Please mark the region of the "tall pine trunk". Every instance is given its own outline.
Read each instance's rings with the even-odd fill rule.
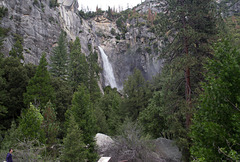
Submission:
[[[185,94],[187,110],[188,110],[186,113],[186,129],[189,130],[191,123],[191,118],[192,116],[191,112],[192,108],[191,101],[191,90],[190,73],[190,69],[189,65],[186,65],[185,70]],[[188,37],[186,34],[187,29],[186,24],[186,14],[184,11],[181,13],[183,28],[183,43],[184,55],[185,53],[187,60],[189,55]],[[184,161],[189,162],[190,160],[190,152],[189,147],[185,147],[187,148],[184,148],[183,153],[185,158]],[[180,3],[183,8],[185,0],[180,0]],[[187,136],[188,144],[190,144],[190,138],[188,137]]]
[[[186,128],[189,129],[191,122],[191,92],[190,75],[190,69],[188,65],[187,65],[185,69],[185,92],[186,104],[189,109],[189,112],[186,113]],[[188,37],[186,35],[186,30],[187,32],[186,25],[186,13],[184,11],[181,13],[183,28],[184,32],[183,36],[183,40],[184,52],[186,56],[187,59],[189,55],[188,42]],[[184,7],[185,0],[179,0],[181,6]]]

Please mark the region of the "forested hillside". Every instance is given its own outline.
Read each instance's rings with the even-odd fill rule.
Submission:
[[[202,0],[147,0],[133,8],[118,12],[112,8],[104,11],[97,7],[95,12],[76,11],[77,2],[73,1],[71,5],[55,0],[32,0],[28,7],[15,12],[15,8],[21,8],[24,4],[18,4],[14,7],[10,2],[4,1],[0,7],[0,148],[0,160],[5,160],[8,150],[13,149],[13,161],[85,161],[94,162],[103,156],[110,156],[113,162],[126,160],[131,161],[153,162],[162,161],[210,161],[240,161],[240,26],[239,1],[235,0],[228,1]],[[101,151],[97,143],[95,137],[97,133],[105,134],[112,138],[113,143]],[[109,60],[116,80],[115,88],[111,85],[104,65],[103,52]],[[51,28],[37,31],[35,25],[29,34],[23,24],[30,22],[38,21]],[[52,19],[44,19],[43,15],[52,15]],[[39,12],[39,19],[31,18]],[[50,33],[52,38],[45,33]],[[17,30],[17,24],[21,24]]]

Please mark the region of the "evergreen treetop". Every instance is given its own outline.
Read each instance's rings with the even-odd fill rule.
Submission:
[[[19,58],[20,60],[24,60],[23,53],[23,48],[22,44],[23,42],[23,38],[20,36],[16,34],[15,33],[14,40],[15,38],[15,43],[12,48],[10,52],[9,51],[9,55],[15,58]]]
[[[88,63],[87,63],[85,55],[81,52],[81,48],[80,39],[77,37],[73,44],[72,49],[71,47],[70,58],[69,68],[70,76],[69,74],[70,82],[70,83],[72,87],[74,92],[75,92],[80,84],[83,84],[88,87],[87,85],[88,81],[89,71]]]
[[[24,95],[24,101],[27,105],[31,102],[36,106],[42,108],[46,105],[48,101],[54,101],[55,97],[54,90],[52,86],[51,87],[51,82],[50,75],[47,69],[47,65],[48,65],[46,58],[46,54],[44,53],[43,53],[38,66],[36,70],[36,73],[33,78],[31,78],[27,87],[27,91]]]
[[[61,33],[58,39],[57,46],[53,48],[52,52],[52,56],[50,58],[51,61],[50,66],[50,71],[53,77],[59,77],[63,80],[67,80],[68,74],[68,61],[69,59],[68,55],[67,46],[66,33],[63,31],[61,31]]]
[[[240,91],[239,93],[240,85],[240,52],[238,51],[231,45],[229,40],[224,39],[216,45],[215,50],[214,57],[208,61],[205,67],[207,71],[205,77],[207,82],[202,84],[203,91],[199,98],[199,106],[194,117],[191,133],[193,144],[191,148],[192,157],[200,161],[223,161],[221,160],[231,161],[240,160],[239,152],[240,148],[240,107],[239,109],[240,101]]]

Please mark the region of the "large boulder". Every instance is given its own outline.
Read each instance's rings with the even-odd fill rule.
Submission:
[[[99,151],[100,156],[106,152],[106,151],[109,147],[109,146],[113,144],[114,142],[111,137],[110,137],[106,135],[101,133],[97,133],[95,137],[96,142],[98,149],[98,153]]]
[[[106,135],[99,133],[98,133],[95,138],[99,155],[102,157],[111,157],[110,162],[122,161],[133,162],[180,162],[181,160],[181,153],[178,148],[172,140],[170,140],[163,138],[159,138],[155,140],[148,140],[148,141],[140,139],[135,139],[137,138],[132,139],[128,137],[118,137],[113,139],[110,137]]]
[[[181,161],[181,156],[182,156],[180,151],[178,147],[175,145],[174,141],[167,139],[163,138],[159,138],[155,140],[154,141],[156,147],[155,150],[156,153],[161,155],[166,159],[169,161],[176,162]]]

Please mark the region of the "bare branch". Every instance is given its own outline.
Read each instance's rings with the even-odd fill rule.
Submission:
[[[236,110],[240,112],[240,108],[238,108],[235,104],[234,106],[234,102],[233,104],[227,97],[226,100],[226,101],[230,103]]]

